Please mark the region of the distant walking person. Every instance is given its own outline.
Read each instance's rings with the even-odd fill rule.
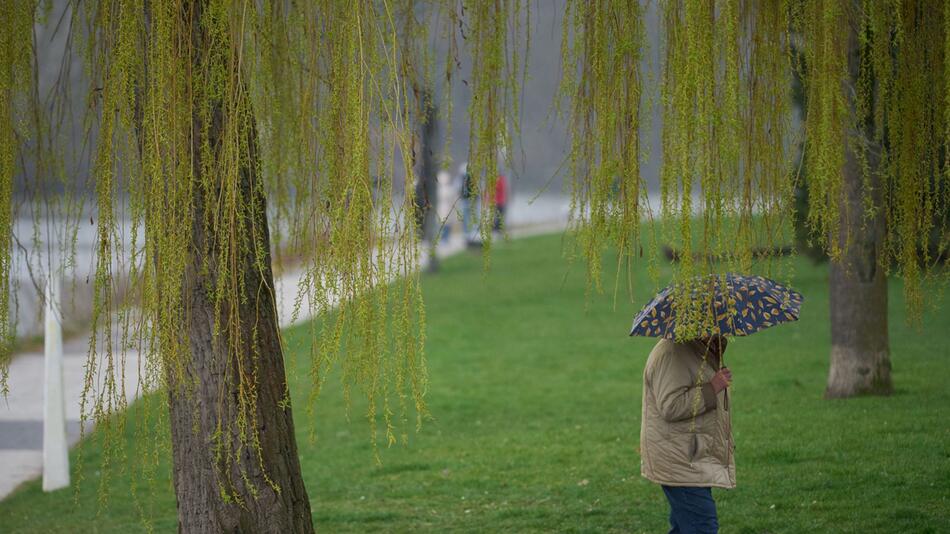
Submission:
[[[468,170],[468,163],[462,163],[459,168],[459,182],[461,187],[460,196],[462,203],[462,218],[463,230],[466,240],[471,241],[477,225],[477,197],[472,176]]]
[[[494,199],[495,210],[493,224],[493,230],[497,232],[501,230],[504,226],[508,199],[508,185],[505,175],[499,175],[495,184]]]
[[[670,534],[698,533],[703,534],[718,532],[718,518],[711,487],[734,489],[736,483],[732,433],[727,388],[731,381],[731,371],[719,365],[727,344],[726,337],[718,336],[680,343],[661,338],[650,353],[643,373],[643,404],[640,447],[642,476],[661,485],[670,505]]]

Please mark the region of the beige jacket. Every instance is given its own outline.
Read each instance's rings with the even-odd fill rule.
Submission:
[[[715,373],[714,364],[708,360],[704,362],[705,346],[700,342],[676,343],[662,338],[650,353],[643,374],[643,404],[640,447],[642,476],[654,482],[669,486],[685,486],[735,488],[734,442],[733,444],[727,389],[715,395],[709,382]]]

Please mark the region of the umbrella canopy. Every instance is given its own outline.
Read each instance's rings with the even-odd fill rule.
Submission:
[[[709,310],[716,317],[706,329],[708,334],[718,334],[730,336],[745,336],[775,325],[798,320],[803,298],[801,294],[774,281],[760,276],[745,276],[730,273],[723,275],[711,275],[703,279],[697,278],[692,285],[691,295],[698,298],[702,288],[712,292]],[[664,337],[673,341],[676,327],[676,318],[674,312],[674,295],[678,294],[677,285],[666,287],[635,316],[630,336]]]

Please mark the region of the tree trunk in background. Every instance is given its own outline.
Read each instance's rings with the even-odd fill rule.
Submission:
[[[290,403],[288,398],[282,349],[278,331],[264,195],[258,185],[256,132],[253,120],[240,120],[250,147],[249,161],[241,168],[239,180],[244,201],[239,209],[249,222],[253,220],[255,236],[250,237],[266,251],[263,270],[255,262],[253,246],[239,254],[238,265],[243,295],[233,316],[224,305],[216,314],[213,292],[219,273],[214,255],[226,237],[212,234],[213,229],[206,225],[205,200],[200,192],[195,196],[192,252],[185,276],[184,301],[189,313],[190,359],[184,363],[184,380],[169,385],[170,424],[172,435],[174,487],[176,492],[180,532],[195,533],[241,532],[246,533],[307,533],[313,531],[310,504],[301,474]],[[253,436],[240,437],[238,428],[239,366],[256,383],[256,405],[256,428],[247,428],[248,435],[257,430],[261,454],[247,443]],[[210,145],[216,147],[225,111],[219,103],[213,110]],[[230,347],[226,326],[240,320],[242,346]],[[192,37],[197,51],[210,45],[210,38],[196,22]],[[196,144],[193,159],[194,179],[201,181],[200,149]],[[216,457],[214,446],[231,447],[231,459]],[[193,4],[198,20],[206,2],[199,0]],[[193,125],[196,140],[202,123],[195,117]],[[220,334],[212,337],[217,318]],[[223,492],[228,492],[235,500],[226,501]],[[268,480],[279,486],[275,492]]]
[[[439,268],[439,262],[436,252],[441,235],[441,223],[438,216],[438,195],[437,172],[434,154],[436,147],[435,139],[437,131],[435,105],[430,98],[431,93],[423,90],[422,97],[422,114],[420,127],[420,149],[419,182],[420,187],[417,193],[421,195],[424,200],[424,209],[422,221],[422,238],[428,245],[428,262],[426,272],[437,272]]]
[[[883,268],[880,264],[879,255],[884,229],[883,217],[878,212],[871,221],[864,221],[863,191],[861,171],[849,149],[845,171],[840,223],[842,236],[850,234],[850,242],[843,251],[839,261],[831,261],[830,278],[831,363],[825,396],[831,398],[847,397],[864,394],[890,394],[891,387],[887,310],[887,279]]]
[[[892,392],[889,351],[887,280],[880,258],[885,232],[885,220],[881,209],[876,210],[872,218],[868,219],[863,202],[866,193],[864,189],[862,171],[851,145],[846,150],[841,203],[839,207],[840,232],[838,238],[842,253],[839,259],[830,261],[830,280],[831,362],[825,397],[838,398],[865,394],[886,395]],[[852,86],[856,86],[859,69],[859,42],[856,23],[852,22],[849,29],[848,57]],[[881,183],[876,171],[877,162],[871,150],[869,156],[871,194],[876,206],[882,206]],[[851,113],[855,110],[854,93],[849,91]],[[858,130],[851,134],[871,136],[864,131]],[[855,2],[852,7],[860,12],[861,6]]]

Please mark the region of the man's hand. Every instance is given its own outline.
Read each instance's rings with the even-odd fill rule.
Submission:
[[[718,394],[719,392],[723,390],[731,384],[732,378],[731,372],[728,368],[724,367],[717,372],[711,380],[710,383],[713,389],[714,393]]]

